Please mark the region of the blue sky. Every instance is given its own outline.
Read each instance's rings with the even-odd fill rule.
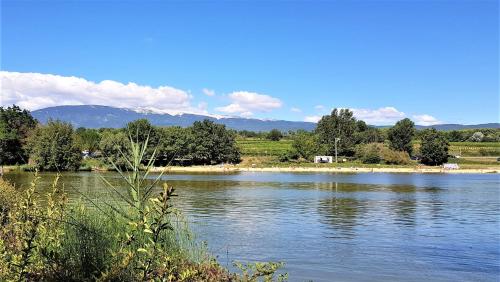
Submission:
[[[91,1],[70,2],[56,1],[4,1],[1,5],[1,35],[2,105],[16,103],[31,109],[62,104],[90,103],[149,109],[170,112],[190,112],[291,120],[314,120],[334,107],[352,108],[357,116],[373,124],[390,124],[403,117],[409,117],[421,124],[446,122],[467,124],[499,121],[499,1],[404,1],[375,1],[241,2]]]

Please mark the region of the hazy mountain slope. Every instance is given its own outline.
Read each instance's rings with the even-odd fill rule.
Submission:
[[[34,111],[33,110],[32,115],[44,124],[50,119],[56,119],[69,122],[76,127],[98,128],[102,127],[117,128],[122,127],[131,121],[142,118],[148,119],[153,125],[162,126],[169,126],[176,125],[185,127],[190,126],[193,122],[207,119],[224,124],[230,128],[238,130],[267,131],[276,128],[284,131],[301,129],[310,130],[314,129],[315,124],[308,122],[299,122],[276,120],[266,120],[239,118],[224,118],[218,119],[211,117],[191,114],[173,115],[167,114],[139,113],[129,109],[114,108],[105,106],[85,105],[81,106],[63,106],[51,107]]]
[[[189,114],[176,115],[148,113],[141,113],[128,109],[117,108],[104,106],[86,105],[80,106],[63,106],[51,107],[34,111],[32,112],[33,116],[43,123],[46,123],[48,119],[57,119],[71,123],[76,127],[99,128],[103,127],[118,128],[125,126],[128,122],[142,118],[148,119],[153,125],[162,126],[190,126],[193,122],[208,119],[224,124],[230,128],[238,130],[263,131],[269,131],[275,128],[284,131],[301,129],[308,130],[312,130],[316,127],[315,123],[294,121],[274,120],[265,120],[241,118],[222,118],[218,119],[211,117],[201,115]],[[486,128],[500,128],[500,123],[488,123],[486,124],[469,125],[453,124],[443,124],[431,126],[417,126],[417,129],[421,129],[433,127],[439,130],[452,130],[463,129]]]

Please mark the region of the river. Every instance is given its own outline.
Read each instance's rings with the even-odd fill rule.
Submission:
[[[169,174],[162,177],[177,189],[176,205],[187,215],[200,239],[206,240],[210,249],[222,265],[230,267],[233,261],[284,261],[291,281],[465,281],[500,281],[500,176],[495,174],[472,174],[456,175],[434,174],[395,174],[373,173],[349,174],[319,173],[264,173],[242,172],[231,174]],[[97,172],[63,173],[61,181],[65,184],[72,200],[79,198],[81,193],[100,195],[106,190]],[[19,186],[26,186],[31,180],[31,174],[10,172],[4,176]],[[41,186],[47,187],[55,175],[46,172],[42,175]],[[117,173],[103,173],[104,178],[116,179]]]

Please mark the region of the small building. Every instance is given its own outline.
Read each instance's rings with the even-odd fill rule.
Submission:
[[[314,161],[314,163],[332,163],[333,161],[333,156],[315,156]]]
[[[459,169],[459,165],[456,163],[446,163],[448,164],[444,164],[443,167],[444,169],[449,170],[454,170]]]
[[[83,158],[83,159],[87,159],[90,155],[90,154],[89,150],[83,150],[81,153],[81,154]]]

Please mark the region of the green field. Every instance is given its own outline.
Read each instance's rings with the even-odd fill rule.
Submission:
[[[243,156],[279,156],[292,148],[293,140],[288,140],[272,141],[260,139],[241,139],[237,141],[237,143],[241,150]],[[451,142],[449,149],[450,154],[475,157],[473,156],[500,156],[500,142]],[[420,144],[416,142],[414,146],[417,151],[420,145]]]
[[[278,156],[284,153],[292,148],[292,140],[285,140],[285,139],[278,141],[273,141],[258,139],[240,139],[242,140],[237,140],[237,144],[240,148],[243,156]]]

